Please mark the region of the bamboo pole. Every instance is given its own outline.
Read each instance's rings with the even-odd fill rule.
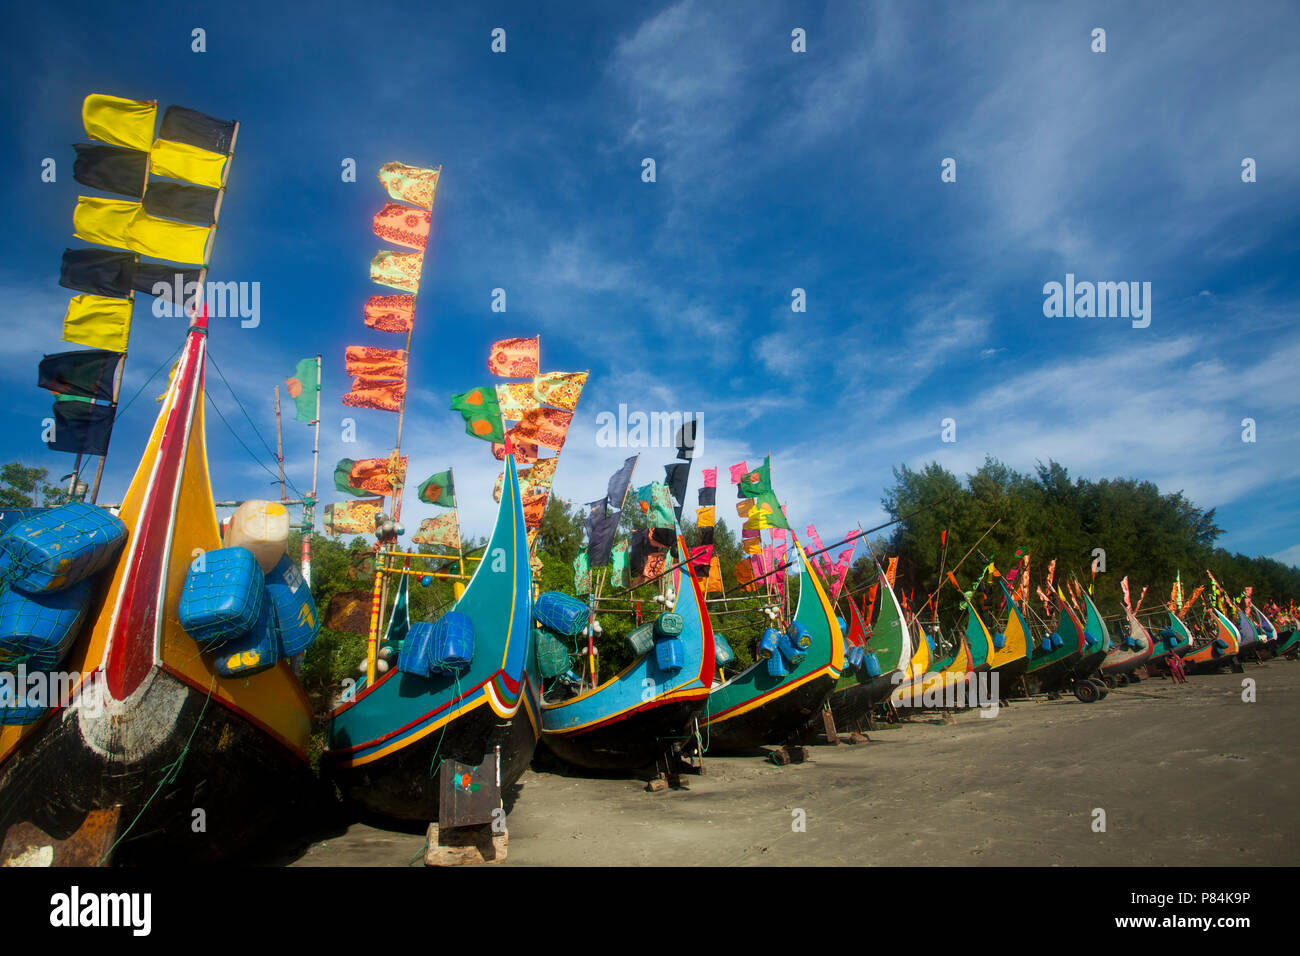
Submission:
[[[274,397],[276,432],[276,453],[282,502],[287,500],[287,494],[285,480],[281,409],[278,383],[274,388]]]

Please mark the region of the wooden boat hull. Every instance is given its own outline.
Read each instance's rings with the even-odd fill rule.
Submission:
[[[707,753],[720,753],[752,750],[766,745],[783,744],[820,713],[825,702],[834,687],[835,679],[828,674],[821,674],[747,712],[720,723],[710,724],[700,730]]]
[[[649,766],[669,752],[672,747],[693,738],[694,721],[703,713],[708,691],[702,691],[693,697],[651,701],[642,707],[611,721],[600,723],[589,729],[571,734],[544,734],[543,740],[547,748],[563,761],[577,767],[595,770],[629,770]]]
[[[837,729],[848,730],[865,719],[876,707],[886,702],[897,684],[897,671],[842,686],[837,686],[830,696],[829,701]]]
[[[513,455],[507,454],[505,483],[496,523],[484,557],[454,608],[473,624],[476,646],[470,666],[458,676],[409,674],[396,667],[334,708],[322,767],[351,801],[378,815],[427,822],[437,818],[439,808],[437,772],[442,759],[451,758],[475,767],[501,746],[500,781],[503,789],[517,781],[531,759],[541,727],[532,626],[532,581],[518,479]]]
[[[1048,661],[1037,668],[1027,670],[1024,676],[1024,683],[1029,693],[1050,693],[1067,689],[1075,678],[1083,656],[1076,650],[1063,657]]]
[[[357,766],[343,766],[332,768],[330,775],[347,801],[379,816],[404,820],[434,821],[438,819],[440,782],[436,770],[441,761],[452,760],[470,766],[478,766],[498,752],[502,793],[517,782],[532,761],[539,737],[536,727],[536,703],[529,703],[523,718],[499,716],[490,706],[480,706],[447,726],[445,735],[430,734],[378,761]]]
[[[20,825],[29,823],[57,842],[70,840],[96,812],[118,809],[117,834],[123,838],[111,855],[112,862],[125,864],[234,862],[264,856],[277,833],[304,832],[328,811],[332,798],[304,761],[238,713],[163,670],[157,670],[128,710],[105,704],[97,717],[89,709],[67,708],[45,719],[26,742],[20,759],[8,761],[0,770],[0,832],[31,833]],[[67,864],[95,866],[107,859],[62,859]]]
[[[672,673],[660,670],[652,650],[610,679],[583,694],[562,701],[543,701],[541,710],[543,741],[549,749],[572,766],[596,770],[634,770],[654,763],[694,736],[695,721],[702,713],[709,694],[715,658],[714,636],[698,580],[689,564],[673,569],[673,588],[678,596],[673,609],[682,616],[683,668]],[[647,686],[658,690],[650,700],[645,699]],[[679,538],[681,553],[687,553],[685,541]]]

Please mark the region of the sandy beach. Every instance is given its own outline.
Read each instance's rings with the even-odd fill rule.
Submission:
[[[1091,706],[1071,697],[1016,702],[990,719],[968,710],[945,722],[939,714],[917,713],[872,733],[870,744],[813,747],[807,763],[779,767],[757,756],[707,757],[704,774],[685,776],[683,790],[647,793],[641,780],[580,778],[528,771],[508,803],[509,855],[504,865],[1140,865],[1171,866],[1292,864],[1298,759],[1291,734],[1300,723],[1300,663],[1279,660],[1247,665],[1245,674],[1194,675],[1182,686],[1158,678],[1118,689]],[[291,863],[300,866],[402,866],[421,863],[424,834],[386,831],[358,823],[318,839]],[[1243,702],[1243,678],[1255,679],[1255,702]],[[1105,810],[1105,833],[1092,829],[1096,809]]]

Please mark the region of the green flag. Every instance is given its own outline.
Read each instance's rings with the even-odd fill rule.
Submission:
[[[615,543],[611,552],[611,562],[612,568],[610,578],[610,585],[616,587],[626,587],[629,582],[628,576],[629,570],[629,542],[626,538]]]
[[[338,461],[334,473],[334,481],[336,489],[340,492],[356,497],[370,497],[374,492],[353,487],[349,484],[351,472],[355,465],[355,460],[343,458]]]
[[[769,506],[770,512],[765,507],[764,512],[765,527],[791,530],[775,494],[770,491],[754,496],[756,504]]]
[[[405,639],[410,629],[408,574],[400,574],[396,596],[383,643],[400,651],[402,643]]]
[[[667,486],[660,482],[653,482],[638,489],[637,498],[639,508],[646,517],[651,527],[658,528],[675,528],[674,510]]]
[[[450,408],[461,413],[466,423],[466,433],[474,437],[493,442],[504,442],[504,428],[494,386],[485,386],[452,396]]]
[[[296,406],[296,421],[310,423],[316,421],[316,404],[319,387],[317,380],[317,363],[315,358],[306,358],[298,362],[293,376],[287,380],[288,394],[294,399]]]
[[[431,476],[419,485],[418,492],[419,499],[427,503],[449,508],[454,507],[454,489],[451,471],[449,470]]]
[[[592,578],[587,552],[585,548],[579,551],[573,562],[574,578],[574,593],[579,596],[590,594],[592,590]]]
[[[770,455],[761,466],[744,475],[739,482],[739,491],[741,496],[754,498],[771,493],[770,464]]]

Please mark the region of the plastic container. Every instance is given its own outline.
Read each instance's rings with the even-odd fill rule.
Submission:
[[[533,634],[538,670],[541,677],[548,680],[563,675],[570,667],[570,656],[568,648],[562,640],[544,628],[535,628]]]
[[[777,678],[787,676],[789,672],[781,655],[776,653],[766,659],[765,664],[768,675]]]
[[[811,633],[805,625],[797,621],[793,621],[786,630],[786,634],[792,645],[805,650],[811,646],[812,640]]]
[[[1006,635],[1002,632],[996,632],[993,637],[993,645],[995,649],[1000,650],[1006,646]]]
[[[655,636],[657,640],[669,637],[679,637],[684,629],[684,620],[682,616],[674,612],[663,612],[655,619]]]
[[[264,573],[270,573],[277,565],[286,552],[289,528],[289,516],[287,508],[278,502],[262,500],[249,500],[242,503],[232,515],[223,537],[223,546],[246,548],[253,554]]]
[[[0,537],[0,575],[11,584],[28,593],[57,591],[71,586],[93,575],[113,561],[125,542],[127,533],[124,523],[107,511],[85,503],[74,502],[40,512],[10,525]]]
[[[43,508],[7,508],[0,511],[0,533],[7,531],[11,526],[37,516],[48,510]]]
[[[720,668],[727,664],[732,662],[735,658],[734,652],[723,635],[716,632],[714,634],[715,665]]]
[[[95,582],[84,580],[62,591],[28,595],[14,588],[6,588],[0,595],[0,670],[14,670],[19,663],[25,663],[28,671],[55,669],[63,660],[82,627]]]
[[[842,634],[843,633],[847,633],[848,629],[847,622],[843,617],[837,616],[836,618],[837,624]]]
[[[218,676],[229,678],[250,676],[270,668],[278,661],[278,629],[274,605],[270,598],[261,601],[258,619],[251,630],[222,644],[217,650],[214,665]]]
[[[265,575],[266,597],[274,603],[279,633],[279,656],[285,658],[293,657],[305,651],[314,641],[320,629],[320,621],[314,600],[297,564],[285,553],[275,567]]]
[[[402,646],[397,663],[397,669],[403,673],[427,678],[431,676],[429,664],[433,633],[433,623],[421,621],[412,623]]]
[[[758,659],[766,660],[778,656],[782,636],[781,632],[773,628],[767,628],[763,633],[758,644],[756,655]]]
[[[873,652],[864,652],[861,656],[861,662],[858,666],[870,677],[879,677],[882,673],[882,669],[876,654]],[[862,650],[860,647],[856,650]]]
[[[1084,638],[1085,646],[1090,648],[1098,644],[1098,637],[1090,631],[1084,631]]]
[[[182,627],[193,640],[208,646],[219,646],[227,642],[247,636],[260,621],[263,603],[270,603],[265,594],[264,576],[251,550],[236,547],[219,549],[201,554],[189,567],[181,594],[178,615]]]
[[[658,640],[655,644],[655,658],[659,669],[668,673],[674,673],[681,670],[684,665],[685,655],[684,644],[680,638],[668,637]]]
[[[534,617],[541,625],[562,636],[573,637],[577,635],[588,625],[589,609],[587,605],[576,598],[561,592],[550,591],[540,594],[534,605]]]
[[[472,619],[462,612],[448,611],[433,624],[429,653],[429,668],[431,672],[448,676],[457,676],[466,670],[472,662],[474,651],[474,633]]]
[[[653,649],[654,645],[655,622],[646,622],[630,630],[624,637],[624,645],[629,655],[634,659],[639,658]]]
[[[1059,633],[1054,632],[1050,635],[1051,645],[1054,650],[1062,648],[1064,645],[1064,641]]]
[[[797,666],[802,663],[806,656],[806,652],[801,648],[795,645],[788,634],[782,634],[780,640],[779,647],[781,655],[785,658],[787,664],[792,668]]]

